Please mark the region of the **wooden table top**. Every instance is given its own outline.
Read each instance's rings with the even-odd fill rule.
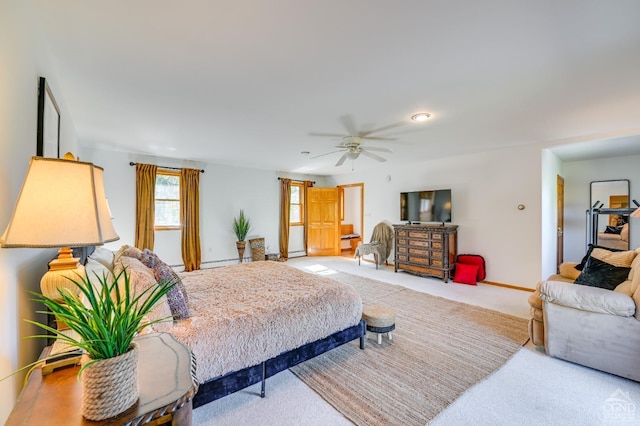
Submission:
[[[136,340],[139,344],[138,378],[140,391],[138,403],[120,415],[106,421],[94,422],[83,418],[81,412],[81,384],[78,378],[79,367],[69,367],[60,369],[43,376],[40,368],[34,370],[14,407],[6,425],[85,425],[108,424],[145,424],[170,415],[186,405],[191,406],[191,401],[198,389],[198,384],[195,374],[195,360],[188,348],[167,333],[156,333],[138,336]],[[48,353],[47,348],[43,354]]]

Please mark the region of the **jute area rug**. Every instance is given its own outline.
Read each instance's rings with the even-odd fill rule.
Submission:
[[[327,277],[352,285],[361,295],[364,306],[381,305],[393,308],[396,314],[396,329],[390,342],[385,335],[381,345],[377,344],[375,334],[369,332],[365,350],[360,350],[356,341],[349,343],[292,368],[292,372],[352,422],[358,425],[425,425],[469,388],[502,366],[528,339],[527,320],[483,308],[452,301],[393,285],[340,272]]]

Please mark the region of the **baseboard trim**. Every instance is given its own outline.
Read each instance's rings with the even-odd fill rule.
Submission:
[[[484,281],[480,281],[480,283],[501,287],[513,289],[522,291],[533,292],[536,290],[532,288],[523,287],[509,284],[508,284],[489,281],[483,280]]]

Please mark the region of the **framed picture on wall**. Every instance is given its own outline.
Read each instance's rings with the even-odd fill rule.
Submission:
[[[40,77],[39,81],[38,100],[37,146],[36,156],[52,158],[59,158],[60,150],[60,111],[53,95],[44,77]]]

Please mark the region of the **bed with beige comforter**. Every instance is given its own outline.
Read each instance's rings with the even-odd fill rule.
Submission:
[[[239,265],[179,274],[188,295],[188,304],[191,317],[183,321],[178,321],[168,330],[195,353],[198,364],[197,374],[201,383],[216,377],[254,365],[283,353],[328,336],[336,332],[358,324],[362,313],[362,301],[353,288],[321,276],[310,274],[278,262],[253,262]]]
[[[150,321],[179,317],[179,320],[158,322],[151,325],[152,332],[168,332],[189,347],[195,356],[200,387],[193,404],[198,406],[261,381],[263,390],[266,378],[333,348],[360,338],[360,348],[364,348],[365,323],[361,320],[362,304],[360,297],[352,287],[321,276],[307,273],[279,262],[263,261],[177,274],[153,252],[123,245],[116,253],[100,247],[88,257],[86,266],[87,276],[96,277],[105,275],[118,276],[125,268],[132,282],[134,294],[139,294],[168,276],[181,279],[175,288],[160,300],[149,314]]]

